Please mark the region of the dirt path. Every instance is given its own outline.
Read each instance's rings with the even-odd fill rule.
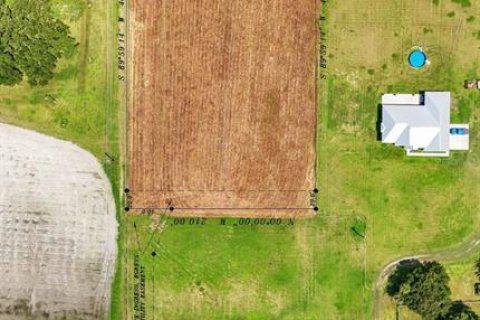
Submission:
[[[469,254],[480,245],[480,229],[477,232],[459,245],[437,252],[428,254],[410,255],[404,256],[388,263],[383,267],[374,285],[374,319],[383,319],[384,311],[383,299],[384,297],[384,288],[388,277],[400,261],[408,259],[417,259],[421,261],[434,260],[442,262],[450,262],[455,261]]]

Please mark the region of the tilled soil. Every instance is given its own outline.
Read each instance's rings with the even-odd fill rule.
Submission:
[[[173,206],[177,214],[255,216],[272,216],[312,214],[311,191],[315,186],[316,65],[316,0],[280,0],[248,1],[228,0],[200,1],[181,0],[177,1],[147,0],[132,2],[130,11],[131,66],[129,110],[128,183],[133,208],[163,208]]]

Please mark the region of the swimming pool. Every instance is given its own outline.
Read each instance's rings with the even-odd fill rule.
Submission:
[[[426,55],[422,50],[418,49],[415,49],[415,50],[411,52],[408,58],[409,63],[411,67],[416,69],[421,68],[426,65],[427,59]]]

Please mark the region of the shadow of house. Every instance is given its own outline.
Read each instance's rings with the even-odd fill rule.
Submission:
[[[380,102],[377,106],[377,113],[376,120],[377,118],[376,125],[376,140],[378,141],[382,141],[382,137],[381,126],[383,120],[382,113],[382,105]]]

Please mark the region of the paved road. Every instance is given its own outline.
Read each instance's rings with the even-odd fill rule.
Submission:
[[[400,261],[408,259],[417,259],[421,261],[434,260],[441,262],[450,262],[458,260],[470,254],[476,249],[480,247],[480,230],[459,245],[445,249],[446,250],[428,254],[410,255],[402,257],[390,262],[383,267],[374,285],[374,295],[373,299],[374,303],[374,319],[383,320],[384,310],[383,300],[384,296],[384,289],[387,278],[392,272]]]

